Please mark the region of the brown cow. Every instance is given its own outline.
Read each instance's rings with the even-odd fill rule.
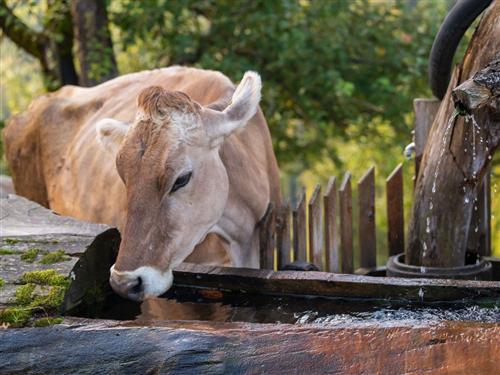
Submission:
[[[236,89],[227,77],[217,72],[181,67],[172,67],[126,75],[92,88],[68,86],[35,100],[25,112],[14,117],[4,131],[7,158],[11,168],[16,192],[47,206],[60,214],[118,226],[122,234],[119,256],[111,272],[111,285],[120,295],[137,300],[162,294],[171,286],[173,268],[187,258],[196,246],[197,260],[203,261],[205,253],[212,258],[217,235],[225,241],[231,263],[235,266],[258,267],[257,226],[270,201],[279,202],[279,173],[267,124],[258,106],[261,88],[260,76],[248,71]],[[219,256],[215,263],[223,263],[224,259]]]

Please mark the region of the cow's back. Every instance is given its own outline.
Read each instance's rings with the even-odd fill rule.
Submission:
[[[13,117],[4,131],[7,159],[10,165],[16,192],[49,207],[58,213],[86,220],[121,226],[125,208],[125,189],[116,171],[114,156],[103,149],[96,139],[95,123],[104,118],[112,118],[130,123],[134,120],[136,109],[136,98],[141,90],[152,85],[185,92],[202,105],[207,105],[221,98],[229,98],[234,88],[228,78],[217,72],[181,67],[173,67],[125,75],[91,88],[67,86],[54,93],[45,95],[35,100],[25,112]],[[263,186],[242,185],[242,188],[263,189],[278,198],[279,194],[278,170],[265,120],[260,110],[244,131],[230,138],[222,148],[221,155],[224,162],[235,159],[228,169],[229,178],[243,164],[249,164],[249,172],[259,170],[261,175],[257,177]],[[238,177],[236,182],[245,180]],[[250,195],[247,200],[252,201]]]

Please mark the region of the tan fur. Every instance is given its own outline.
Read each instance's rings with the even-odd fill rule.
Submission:
[[[228,100],[234,91],[234,86],[226,76],[216,72],[189,68],[175,67],[142,72],[126,75],[92,88],[67,86],[54,93],[45,95],[35,100],[26,111],[12,118],[3,133],[6,146],[6,156],[11,169],[14,185],[17,193],[51,208],[58,213],[89,221],[110,224],[123,230],[127,211],[127,192],[117,172],[114,157],[105,151],[96,138],[95,124],[106,117],[134,124],[139,104],[145,115],[154,118],[165,116],[161,109],[166,107],[195,114],[199,111],[198,105],[220,107],[220,103]],[[248,224],[257,223],[264,213],[270,201],[278,202],[280,198],[279,187],[279,173],[268,128],[263,113],[259,110],[242,131],[232,135],[222,144],[219,153],[229,179],[228,202],[237,206],[245,220],[233,223],[237,233],[241,226],[242,236],[248,236]],[[135,144],[158,142],[167,148],[154,152],[165,152],[162,158],[166,161],[169,152],[175,152],[171,147],[167,135],[153,129],[136,134],[143,140]],[[211,234],[209,247],[203,243],[198,246],[214,264],[213,253],[220,258],[220,264],[227,264],[227,257],[220,254],[220,246],[227,248],[227,243],[221,241],[216,245]],[[149,191],[140,190],[131,193],[138,202],[136,206],[144,210],[156,200]],[[196,249],[191,258],[203,263],[203,256],[196,256]]]

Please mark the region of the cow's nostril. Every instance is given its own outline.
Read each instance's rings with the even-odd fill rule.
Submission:
[[[143,285],[142,278],[140,277],[137,278],[137,283],[131,288],[133,293],[141,293],[143,288],[142,283]]]

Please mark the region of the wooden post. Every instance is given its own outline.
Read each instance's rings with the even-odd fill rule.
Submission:
[[[341,239],[341,269],[342,273],[354,273],[353,256],[353,238],[352,215],[352,201],[351,180],[351,176],[350,172],[346,172],[339,191]]]
[[[275,211],[273,203],[270,203],[264,217],[261,221],[260,234],[260,269],[274,269],[274,255],[275,241],[274,237],[275,231]]]
[[[359,216],[359,234],[360,256],[360,267],[369,269],[376,267],[376,238],[375,215],[375,168],[371,167],[358,182],[358,194]]]
[[[336,181],[335,177],[330,177],[324,197],[325,238],[325,270],[328,272],[333,272],[337,273],[340,272],[339,263],[339,254],[336,221],[336,196],[337,192],[336,185]]]
[[[387,179],[386,182],[387,209],[388,227],[388,238],[389,256],[395,255],[404,251],[404,216],[403,193],[403,173],[402,164],[399,164],[393,171]]]
[[[433,122],[441,102],[437,99],[425,99],[419,98],[413,100],[414,114],[415,117],[414,124],[415,159],[415,182],[419,171],[420,164],[429,133]]]
[[[290,206],[288,202],[279,208],[278,213],[276,220],[276,231],[277,253],[277,262],[278,260],[277,269],[280,270],[287,264],[291,262],[291,254],[290,252],[291,248],[290,227]]]
[[[305,191],[303,190],[298,198],[296,207],[293,211],[293,236],[294,256],[294,260],[307,261],[307,244],[306,221],[305,198]]]
[[[321,187],[318,183],[315,188],[313,193],[309,201],[308,208],[309,222],[308,220],[309,234],[309,246],[311,262],[313,263],[321,270],[325,269],[323,262],[323,250],[322,227],[322,218],[320,194],[321,194]]]
[[[500,63],[498,56],[500,45],[499,31],[497,27],[500,16],[500,2],[495,1],[485,10],[470,42],[462,63],[455,70],[432,127],[424,152],[416,185],[408,234],[408,243],[404,260],[410,265],[430,267],[456,267],[464,265],[474,203],[479,191],[481,182],[491,162],[491,158],[500,144],[498,130],[500,125],[498,100]],[[468,114],[468,120],[463,117],[456,117],[456,108],[463,114]]]

